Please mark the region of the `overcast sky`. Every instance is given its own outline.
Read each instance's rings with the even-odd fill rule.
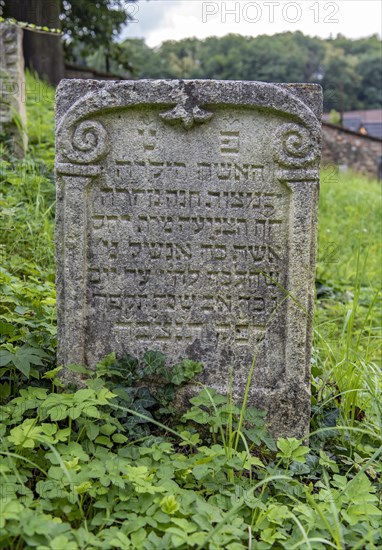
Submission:
[[[151,48],[166,40],[177,40],[187,37],[205,38],[209,36],[222,36],[229,33],[236,33],[248,36],[256,36],[262,34],[272,35],[279,32],[299,30],[310,36],[328,37],[335,36],[339,33],[351,38],[358,38],[382,33],[382,2],[378,0],[337,0],[333,2],[325,0],[300,0],[295,2],[287,0],[230,1],[182,0],[139,0],[138,4],[127,6],[134,19],[122,32],[122,39],[136,37],[143,38]]]

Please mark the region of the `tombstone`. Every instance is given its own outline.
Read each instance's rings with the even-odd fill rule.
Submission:
[[[59,346],[58,357],[60,365],[83,364],[92,367],[109,352],[141,356],[147,350],[162,350],[171,365],[183,357],[201,361],[205,369],[198,380],[222,393],[230,392],[230,378],[234,397],[242,400],[253,364],[248,403],[265,410],[272,434],[303,437],[308,431],[310,408],[310,366],[312,313],[313,309],[322,99],[320,86],[309,84],[275,84],[235,81],[139,81],[107,82],[63,80],[57,89],[57,202],[56,237]],[[64,371],[67,381],[82,382],[68,371]],[[201,389],[195,385],[187,388],[187,396]]]
[[[23,156],[27,146],[26,121],[26,112],[23,94],[25,88],[23,46],[22,47],[23,33],[22,29],[12,24],[4,23],[0,23],[0,133],[10,140],[12,152],[17,156]]]

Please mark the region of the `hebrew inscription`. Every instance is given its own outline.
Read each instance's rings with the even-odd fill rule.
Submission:
[[[148,349],[160,350],[173,362],[185,357],[201,361],[205,367],[200,381],[225,393],[232,375],[234,397],[243,396],[251,365],[255,361],[249,401],[267,410],[273,433],[305,434],[309,409],[309,364],[311,307],[313,287],[320,126],[316,114],[298,96],[284,86],[255,83],[172,82],[110,83],[76,83],[68,100],[68,85],[64,81],[59,89],[57,111],[57,228],[56,235],[58,270],[59,359],[63,364],[82,363],[92,367],[107,353],[140,355]],[[304,409],[297,422],[285,400],[290,394]],[[308,103],[320,102],[318,89],[312,87]],[[268,93],[267,111],[262,105]]]

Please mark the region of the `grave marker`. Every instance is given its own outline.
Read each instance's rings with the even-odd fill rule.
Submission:
[[[232,369],[234,396],[243,397],[252,361],[256,359],[250,390],[250,403],[266,410],[273,434],[303,437],[309,427],[311,324],[314,289],[321,103],[321,88],[315,85],[225,81],[142,81],[107,82],[63,80],[57,90],[57,212],[56,229],[59,342],[59,362],[64,365],[78,363],[93,367],[106,353],[141,355],[150,348],[164,352],[170,363],[186,357],[201,361],[205,365],[200,381],[226,394]]]
[[[0,23],[0,133],[5,133],[11,140],[13,152],[18,156],[22,156],[27,146],[27,135],[25,131],[26,125],[26,112],[23,94],[25,86],[24,73],[24,62],[22,42],[23,38],[23,30],[15,25],[4,23]]]

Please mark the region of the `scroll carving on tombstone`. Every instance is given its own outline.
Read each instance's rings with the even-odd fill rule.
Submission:
[[[205,364],[199,381],[225,394],[228,390],[232,372],[234,398],[242,399],[253,360],[255,366],[250,386],[250,403],[266,410],[273,434],[303,436],[307,431],[310,407],[310,348],[315,259],[320,137],[321,87],[313,85],[280,85],[252,82],[194,81],[140,81],[128,82],[62,81],[57,92],[57,210],[56,231],[59,344],[59,362],[65,366],[73,363],[93,366],[108,353],[140,355],[149,349],[161,350],[171,363],[187,356]],[[187,388],[190,396],[196,387]]]

